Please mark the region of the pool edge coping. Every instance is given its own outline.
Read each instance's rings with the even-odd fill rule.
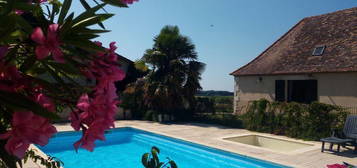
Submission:
[[[141,130],[161,135],[175,139],[197,144],[211,148],[217,149],[222,151],[230,153],[255,159],[263,161],[270,163],[276,164],[289,167],[295,167],[299,168],[299,167],[303,168],[301,166],[273,159],[260,156],[253,156],[249,154],[245,153],[241,153],[234,151],[223,149],[223,148],[219,146],[215,146],[214,144],[204,143],[193,140],[190,140],[185,138],[175,137],[175,136],[160,132],[149,130],[148,129],[135,126],[120,126],[115,128],[132,128]]]
[[[286,155],[295,155],[302,154],[305,152],[314,151],[312,150],[320,149],[320,145],[322,144],[315,143],[317,142],[298,140],[300,139],[295,139],[287,137],[272,135],[264,133],[250,132],[251,133],[235,134],[228,136],[224,136],[217,138],[217,140],[221,140],[228,143],[233,144],[249,147],[261,150],[265,150],[265,151],[279,154]],[[296,143],[304,144],[306,145],[310,145],[310,146],[295,150],[290,152],[286,152],[276,151],[268,148],[251,145],[233,141],[227,139],[231,138],[248,136],[252,136],[251,135],[255,136],[259,136],[267,138],[275,139],[285,141]]]
[[[169,134],[155,131],[149,130],[148,129],[135,126],[120,126],[115,128],[132,128],[142,130],[144,131],[153,133],[171,138],[180,140],[185,141],[191,143],[193,143],[211,148],[217,149],[222,151],[250,158],[272,163],[275,164],[276,164],[289,167],[297,168],[301,167],[302,168],[301,166],[285,162],[280,161],[273,159],[267,158],[260,156],[253,156],[249,154],[245,153],[240,153],[238,152],[225,149],[219,146],[216,146],[213,144],[198,142],[194,140],[190,140],[185,138],[177,137],[170,135]]]
[[[252,154],[247,152],[241,151],[234,151],[227,148],[222,147],[215,144],[206,143],[181,137],[176,137],[175,135],[171,135],[167,133],[161,132],[154,130],[150,130],[152,129],[144,127],[129,125],[131,124],[125,125],[118,125],[118,123],[115,123],[115,128],[131,128],[138,129],[144,131],[153,133],[168,137],[175,139],[186,141],[190,143],[194,143],[200,145],[207,146],[205,147],[213,148],[230,153],[236,154],[242,156],[248,157],[250,158],[272,163],[274,164],[278,164],[284,166],[290,167],[305,168],[305,166],[297,165],[289,162],[277,160],[262,156]],[[66,124],[67,125],[59,125],[55,124],[56,128],[60,131],[57,132],[75,132],[70,125]],[[33,145],[35,149],[41,152],[45,155],[47,155],[41,150],[35,146]],[[151,122],[153,123],[151,124],[161,124],[159,123]],[[267,152],[275,153],[277,152],[274,152],[269,151]],[[221,141],[225,142],[226,141],[220,140]],[[237,145],[237,143],[234,144]],[[251,132],[254,133],[256,132]]]

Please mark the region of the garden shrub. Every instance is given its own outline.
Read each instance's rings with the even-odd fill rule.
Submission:
[[[304,104],[293,102],[270,102],[265,99],[261,99],[249,103],[246,113],[241,116],[245,128],[250,130],[269,133],[289,136],[290,137],[311,140],[319,140],[320,138],[330,136],[332,131],[335,129],[342,129],[347,113],[343,108],[339,106],[315,102],[308,104]]]

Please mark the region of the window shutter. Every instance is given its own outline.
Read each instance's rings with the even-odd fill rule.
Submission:
[[[283,80],[276,80],[275,83],[275,100],[278,101],[285,101],[285,81]]]

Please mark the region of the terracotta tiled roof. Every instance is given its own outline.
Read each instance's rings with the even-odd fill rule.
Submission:
[[[239,76],[248,75],[266,75],[289,74],[314,73],[327,72],[352,72],[357,71],[357,7],[348,9],[322,15],[304,18],[256,58],[246,65],[231,73],[231,75]],[[321,56],[313,56],[312,53],[316,46],[327,46]]]

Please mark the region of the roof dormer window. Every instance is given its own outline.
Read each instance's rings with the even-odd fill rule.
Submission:
[[[326,47],[327,46],[318,46],[314,48],[312,55],[315,56],[321,56],[323,54],[324,50]]]

